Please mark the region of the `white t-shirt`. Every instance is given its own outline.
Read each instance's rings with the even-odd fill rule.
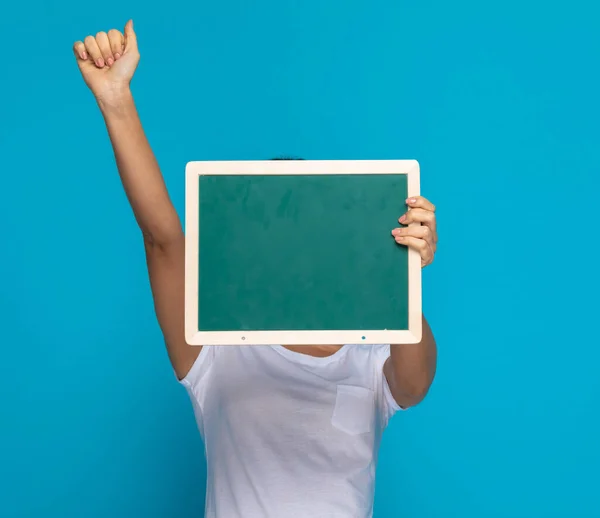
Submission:
[[[204,346],[192,369],[182,381],[192,400],[199,429],[204,441],[207,464],[206,518],[366,518],[372,516],[377,455],[382,433],[390,418],[399,408],[392,396],[383,372],[383,365],[390,353],[389,345],[346,345],[329,357],[319,358],[295,352],[280,346]]]

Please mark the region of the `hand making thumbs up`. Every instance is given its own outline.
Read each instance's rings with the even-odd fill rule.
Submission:
[[[118,30],[112,29],[107,32],[100,32],[93,36],[87,36],[83,41],[77,41],[73,47],[77,62],[84,80],[98,101],[104,104],[110,104],[118,102],[129,90],[129,85],[138,64],[140,56],[132,20],[128,20],[123,34]]]

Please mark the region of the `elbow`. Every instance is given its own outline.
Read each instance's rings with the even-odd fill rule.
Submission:
[[[408,390],[408,394],[410,398],[419,401],[419,402],[424,399],[429,391],[430,385],[430,380],[423,379],[415,382],[412,386],[410,386]]]
[[[399,394],[392,394],[399,406],[405,409],[410,407],[414,407],[423,401],[429,392],[429,384],[421,383],[407,388]]]
[[[165,210],[158,212],[152,214],[152,217],[146,216],[147,217],[136,216],[137,221],[143,236],[145,245],[150,248],[155,249],[169,248],[172,243],[180,243],[184,238],[184,234],[181,222],[175,210],[172,208],[169,210]]]
[[[429,391],[430,385],[428,382],[427,384],[423,384],[416,387],[410,392],[410,398],[413,406],[417,405],[424,400],[427,395]]]
[[[146,249],[161,250],[165,250],[172,247],[173,244],[178,244],[184,241],[184,233],[180,226],[175,226],[170,228],[146,230],[142,229],[143,238]]]
[[[434,374],[427,373],[423,372],[419,374],[408,375],[397,372],[391,372],[389,378],[391,378],[390,389],[392,396],[400,407],[406,408],[415,406],[424,400],[428,393],[433,381]]]
[[[388,382],[388,386],[392,396],[399,406],[403,408],[414,406],[421,402],[427,395],[435,375],[435,365],[424,365],[414,364],[407,366],[405,362],[394,362],[389,357],[384,366],[384,373]]]

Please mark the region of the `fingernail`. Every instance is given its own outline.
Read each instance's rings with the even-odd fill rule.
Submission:
[[[119,53],[116,53],[114,57],[115,57],[115,60],[119,59],[121,57]]]
[[[410,204],[411,204],[416,202],[416,198],[410,198],[405,201]]]
[[[103,68],[104,66],[104,60],[101,58],[99,58],[96,62],[96,63],[98,67]]]
[[[405,239],[404,237],[400,236],[398,237],[396,237],[396,241],[399,242],[404,241]]]
[[[112,58],[108,58],[107,62],[108,66],[112,66],[112,65],[114,62]]]
[[[406,219],[406,215],[402,215],[399,219],[400,222],[404,222]]]
[[[81,57],[83,60],[87,60],[88,58],[88,56],[86,52],[83,52],[81,56]]]

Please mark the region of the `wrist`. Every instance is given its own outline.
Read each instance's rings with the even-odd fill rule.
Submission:
[[[134,106],[133,96],[130,89],[127,87],[120,89],[114,90],[105,95],[97,96],[96,99],[98,105],[104,117],[126,115]]]

